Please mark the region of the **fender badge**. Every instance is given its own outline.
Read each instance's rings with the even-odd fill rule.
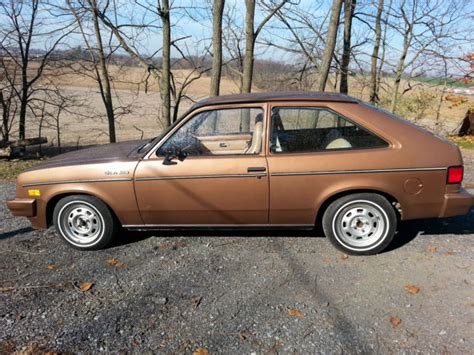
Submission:
[[[105,170],[105,175],[109,176],[124,175],[128,175],[129,173],[129,171],[122,170],[120,171],[115,171],[107,170],[106,172]]]

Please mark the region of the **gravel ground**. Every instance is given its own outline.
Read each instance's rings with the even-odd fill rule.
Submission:
[[[185,234],[162,233],[158,234],[127,233],[110,249],[94,252],[80,252],[67,247],[51,230],[34,232],[25,218],[12,218],[3,201],[14,195],[14,183],[4,181],[0,186],[0,353],[23,351],[34,353],[41,351],[66,352],[120,352],[191,353],[203,347],[211,353],[416,353],[470,353],[474,347],[474,209],[469,215],[449,219],[402,222],[395,243],[383,254],[367,257],[348,257],[334,250],[325,238],[317,237],[311,232],[268,232]]]
[[[465,167],[464,182],[464,186],[470,189],[474,189],[474,149],[464,149],[463,151],[462,149],[463,158],[463,162]]]

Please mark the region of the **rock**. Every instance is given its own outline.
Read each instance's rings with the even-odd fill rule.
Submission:
[[[154,297],[153,300],[154,303],[161,305],[165,305],[168,301],[169,300],[165,297]]]

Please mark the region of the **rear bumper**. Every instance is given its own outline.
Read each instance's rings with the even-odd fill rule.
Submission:
[[[6,203],[11,212],[14,216],[35,217],[36,215],[36,200],[34,199],[13,199],[15,200],[10,200]]]
[[[464,215],[468,213],[470,209],[474,204],[474,196],[464,189],[462,187],[459,192],[445,194],[443,206],[439,217],[449,217],[453,216]]]

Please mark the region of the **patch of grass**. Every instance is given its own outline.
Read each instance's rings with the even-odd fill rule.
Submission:
[[[456,144],[461,148],[468,149],[474,149],[474,136],[470,135],[471,136],[465,136],[461,137],[457,136],[450,136],[449,139],[450,140]]]
[[[28,168],[40,163],[43,159],[29,159],[23,160],[16,159],[12,160],[0,160],[0,180],[13,180],[22,172]]]
[[[404,77],[405,80],[411,80],[416,81],[430,85],[437,85],[441,86],[444,85],[445,79],[441,78],[418,77],[417,77]],[[459,79],[450,79],[446,81],[447,85],[452,87],[461,88],[466,88],[472,85],[471,83],[466,83]]]

